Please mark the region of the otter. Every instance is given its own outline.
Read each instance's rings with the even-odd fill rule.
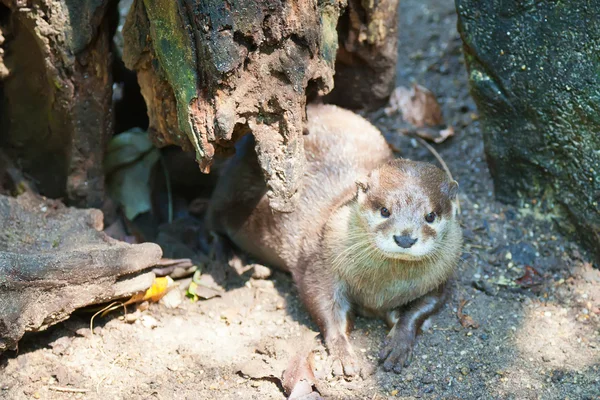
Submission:
[[[207,226],[214,233],[228,238],[239,248],[266,263],[291,273],[303,302],[322,333],[336,374],[356,375],[360,369],[348,337],[355,314],[385,319],[391,328],[379,354],[384,370],[400,372],[409,362],[420,325],[440,308],[446,297],[448,283],[461,255],[462,235],[457,218],[457,182],[448,178],[442,170],[428,163],[395,158],[381,132],[366,120],[350,111],[331,105],[308,105],[307,110],[308,124],[304,145],[307,163],[297,207],[292,213],[277,213],[269,208],[265,185],[250,134],[243,138],[214,191],[207,213]]]

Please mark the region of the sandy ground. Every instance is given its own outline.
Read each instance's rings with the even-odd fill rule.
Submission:
[[[557,232],[555,219],[536,210],[534,201],[519,209],[494,202],[492,182],[485,162],[480,128],[474,104],[469,96],[452,0],[405,0],[400,6],[400,61],[398,67],[398,84],[407,85],[414,81],[428,87],[438,96],[447,120],[455,128],[457,136],[436,147],[460,183],[462,215],[466,244],[451,300],[420,337],[412,364],[399,375],[377,369],[373,375],[349,381],[328,376],[326,353],[321,345],[315,353],[320,392],[327,398],[352,399],[416,398],[440,399],[600,399],[600,271],[591,267],[592,258]],[[250,272],[230,281],[222,296],[194,303],[186,299],[176,310],[157,304],[124,320],[122,310],[95,320],[93,334],[90,330],[90,314],[81,313],[43,333],[26,335],[18,352],[0,355],[0,399],[284,399],[279,381],[267,375],[280,372],[279,346],[295,346],[303,333],[316,329],[301,306],[289,275],[275,272],[268,280],[251,279]],[[387,331],[382,321],[359,319],[350,338],[365,364],[377,365],[376,353]],[[385,117],[374,121],[405,157],[435,162],[431,155],[412,140],[397,134],[397,119]],[[525,274],[525,265],[534,266],[541,275],[541,284],[528,290],[514,281]],[[463,328],[457,316],[458,307],[466,299],[463,312],[471,317],[479,328]],[[250,370],[267,378],[252,379],[239,372]]]

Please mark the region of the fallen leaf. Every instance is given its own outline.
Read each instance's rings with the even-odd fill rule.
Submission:
[[[216,297],[221,296],[220,291],[212,288],[197,284],[197,283],[192,281],[189,287],[187,292],[187,296],[191,298],[194,301],[201,299],[207,300]]]
[[[315,338],[318,333],[312,332],[304,334],[298,345],[296,352],[289,362],[287,367],[283,373],[282,384],[290,399],[298,399],[303,398],[316,392],[315,388],[317,381],[313,372],[314,366],[313,350],[316,345]]]
[[[464,307],[468,302],[467,300],[461,300],[458,308],[456,313],[459,320],[459,321],[464,328],[468,328],[477,329],[480,325],[472,319],[473,318],[468,315],[463,313],[463,309]]]
[[[131,297],[125,304],[126,305],[147,301],[157,302],[164,296],[165,296],[170,288],[175,287],[175,283],[172,278],[168,277],[156,277],[151,287],[144,292],[138,294]]]
[[[147,133],[139,129],[135,129],[115,136],[109,143],[104,164],[104,168],[107,179],[107,187],[111,197],[121,205],[128,220],[132,220],[138,215],[151,210],[150,175],[152,168],[159,159],[160,155],[159,151],[153,146]]]
[[[524,288],[528,288],[539,285],[543,282],[543,278],[541,274],[537,270],[530,265],[525,266],[525,271],[523,276],[515,280],[516,284]]]
[[[450,127],[441,130],[433,128],[423,127],[424,128],[419,128],[414,131],[416,135],[424,139],[434,142],[438,144],[441,143],[451,136],[454,136],[454,128]]]
[[[163,258],[156,265],[152,271],[158,276],[172,275],[175,270],[180,270],[189,271],[191,272],[185,276],[191,275],[197,269],[192,263],[191,259],[173,259]],[[176,279],[183,276],[181,272],[174,278]]]
[[[216,284],[211,276],[207,274],[202,274],[200,270],[199,270],[194,273],[191,284],[190,282],[187,292],[187,297],[191,298],[194,302],[200,299],[204,299],[206,300],[215,297],[220,296],[223,289]]]
[[[441,109],[433,93],[425,87],[415,84],[410,89],[401,86],[396,88],[390,97],[389,106],[385,109],[385,113],[389,116],[397,112],[401,112],[403,120],[419,128],[426,126],[434,127],[444,124]]]

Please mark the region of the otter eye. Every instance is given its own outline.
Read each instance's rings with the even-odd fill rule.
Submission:
[[[382,209],[381,207],[381,213],[382,217],[387,218],[389,217],[391,213],[390,212],[387,208],[383,207]]]
[[[430,213],[425,216],[425,218],[426,222],[431,223],[435,222],[436,214],[433,212]]]

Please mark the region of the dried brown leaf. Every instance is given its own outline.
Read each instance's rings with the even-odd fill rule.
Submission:
[[[524,288],[528,288],[539,285],[543,282],[543,278],[541,274],[537,270],[531,266],[527,265],[525,269],[524,275],[514,281],[516,284]]]
[[[470,328],[475,329],[479,328],[479,324],[473,320],[473,318],[468,315],[463,313],[463,310],[464,306],[469,302],[466,300],[461,300],[458,308],[456,313],[459,320],[459,321],[464,328]]]
[[[393,92],[390,98],[389,106],[385,110],[386,115],[391,115],[397,112],[401,112],[403,120],[419,128],[427,126],[433,127],[443,125],[444,122],[440,106],[432,92],[426,88],[415,83],[410,89],[403,87],[397,87]]]

